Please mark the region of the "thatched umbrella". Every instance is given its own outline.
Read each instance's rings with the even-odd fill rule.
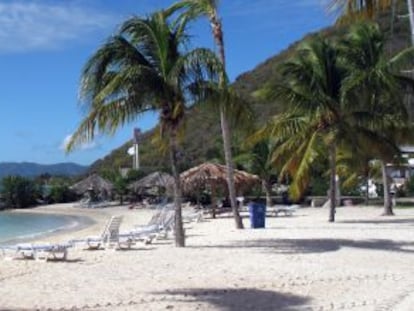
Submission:
[[[109,194],[112,192],[113,188],[113,184],[107,180],[103,178],[97,174],[93,174],[88,177],[71,186],[70,188],[78,194],[84,194],[88,192],[92,191],[96,193],[104,193]]]
[[[164,189],[168,190],[173,187],[173,177],[167,173],[161,172],[154,172],[133,183],[129,185],[129,188],[135,191],[135,192],[139,192],[143,190],[156,187],[156,188],[160,189],[164,188]]]
[[[213,219],[215,216],[215,194],[218,186],[227,187],[227,167],[223,165],[211,163],[204,163],[180,174],[181,181],[184,192],[190,192],[199,189],[209,187],[211,191],[212,203],[212,207]],[[251,186],[260,180],[258,176],[239,170],[234,170],[234,181],[236,189],[239,191]]]

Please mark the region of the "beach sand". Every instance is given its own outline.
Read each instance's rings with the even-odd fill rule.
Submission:
[[[0,310],[223,310],[227,311],[260,310],[384,310],[409,311],[414,309],[414,209],[396,209],[396,217],[380,217],[381,209],[370,207],[343,207],[336,210],[337,223],[327,223],[328,210],[320,208],[301,208],[291,217],[267,217],[265,229],[235,230],[233,218],[225,217],[186,225],[187,248],[176,248],[172,239],[155,241],[152,245],[137,244],[132,250],[94,250],[70,249],[67,261],[0,260]],[[145,224],[154,212],[149,210],[129,210],[126,206],[101,209],[86,209],[74,208],[70,205],[56,205],[36,208],[35,212],[58,213],[87,216],[94,220],[94,224],[75,232],[64,232],[48,237],[46,241],[62,241],[99,233],[110,215],[125,215],[121,230],[126,230],[137,224]],[[244,224],[248,228],[250,224],[246,217]]]

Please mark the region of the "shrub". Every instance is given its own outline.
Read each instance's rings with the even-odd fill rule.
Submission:
[[[3,185],[2,194],[6,206],[13,208],[23,208],[31,206],[35,204],[36,200],[39,196],[38,190],[35,184],[32,180],[23,177],[17,176],[8,176],[3,178],[2,185]]]

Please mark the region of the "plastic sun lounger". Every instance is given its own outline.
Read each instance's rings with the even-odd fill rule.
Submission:
[[[123,238],[129,237],[137,241],[144,241],[145,244],[150,244],[154,239],[161,238],[167,238],[169,233],[173,228],[175,216],[175,211],[167,208],[168,209],[163,210],[160,215],[156,215],[155,220],[153,219],[149,222],[152,223],[142,226],[137,226],[132,230],[128,232],[120,234]]]
[[[9,251],[13,251],[13,255],[11,259],[24,258],[32,258],[39,261],[46,261],[51,258],[55,259],[66,260],[67,258],[68,248],[72,247],[72,243],[21,243],[16,245],[1,247],[1,253],[4,258],[10,258],[5,254]]]
[[[112,216],[108,221],[105,226],[100,236],[91,236],[81,239],[73,239],[68,242],[76,246],[79,244],[86,245],[88,249],[99,249],[101,246],[106,249],[112,248],[114,245],[118,248],[124,248],[125,245],[129,249],[134,244],[135,244],[134,240],[131,236],[119,234],[119,228],[122,221],[122,216]]]
[[[275,206],[273,207],[273,211],[275,215],[276,216],[280,216],[278,215],[282,213],[286,216],[293,216],[293,214],[299,207],[299,205],[292,205],[288,206]]]
[[[203,217],[203,211],[201,210],[197,211],[195,211],[184,213],[183,213],[182,217],[184,222],[194,222],[198,223],[198,222],[202,221]]]

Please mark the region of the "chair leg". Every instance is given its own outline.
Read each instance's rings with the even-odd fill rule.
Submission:
[[[33,254],[33,256],[36,261],[40,261],[45,262],[48,260],[48,252],[44,251],[34,251]]]

